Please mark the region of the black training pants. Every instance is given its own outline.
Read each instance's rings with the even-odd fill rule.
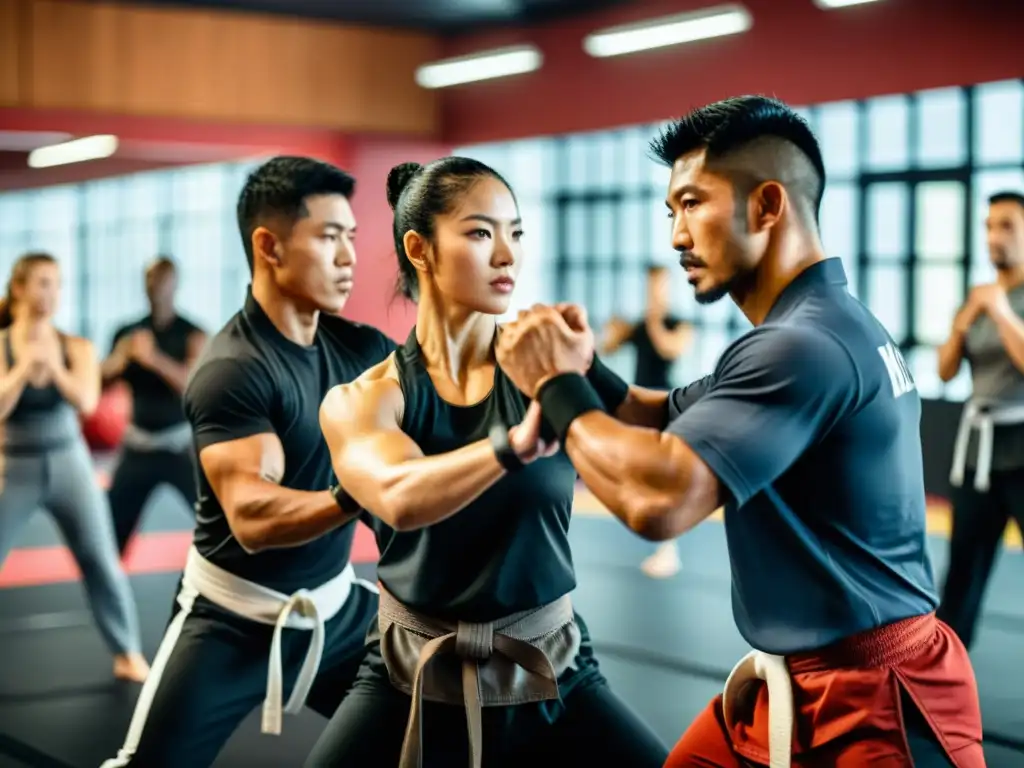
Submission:
[[[180,493],[193,513],[197,497],[195,454],[190,450],[180,452],[162,451],[141,451],[125,448],[112,478],[108,496],[119,551],[123,555],[129,541],[136,530],[144,507],[152,492],[161,484],[171,485]]]
[[[1013,517],[1024,530],[1024,470],[994,472],[990,475],[990,490],[984,494],[974,489],[972,473],[968,472],[962,487],[952,489],[953,515],[949,562],[941,603],[937,615],[955,631],[965,646],[970,647],[974,638],[986,587],[998,554],[1008,520]]]
[[[243,719],[265,699],[273,626],[256,623],[225,611],[198,597],[176,638],[170,628],[163,642],[173,644],[166,664],[161,668],[159,654],[141,691],[126,739],[116,758],[107,761],[101,768],[132,766],[143,768],[208,768]],[[364,655],[366,632],[377,611],[378,598],[375,586],[357,579],[345,606],[326,623],[325,647],[317,678],[307,698],[307,706],[330,718],[351,685]],[[282,704],[286,703],[312,637],[310,631],[284,629],[281,646],[284,681]]]

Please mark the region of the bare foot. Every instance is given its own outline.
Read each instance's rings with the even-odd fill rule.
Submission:
[[[142,655],[137,653],[115,655],[113,669],[115,678],[140,683],[144,682],[150,670],[148,663]]]
[[[681,561],[675,540],[670,540],[660,544],[654,553],[642,562],[641,568],[648,577],[656,579],[665,579],[676,575],[681,569]]]

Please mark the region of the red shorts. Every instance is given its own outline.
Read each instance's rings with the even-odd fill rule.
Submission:
[[[854,636],[819,651],[791,656],[786,659],[792,676],[795,718],[792,759],[793,765],[853,768],[912,765],[903,726],[900,686],[914,701],[956,768],[984,768],[982,725],[976,682],[966,649],[950,628],[929,614]],[[768,766],[768,693],[762,682],[750,711],[739,712],[731,730],[726,727],[721,696],[716,697],[688,728],[669,756],[664,768],[691,766],[740,767],[743,760]]]

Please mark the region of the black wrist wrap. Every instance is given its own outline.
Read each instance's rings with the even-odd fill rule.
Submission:
[[[571,423],[578,417],[593,410],[605,411],[604,404],[592,385],[584,376],[574,373],[566,373],[554,377],[542,386],[536,397],[541,406],[542,414],[558,438],[563,444]]]
[[[604,364],[602,360],[595,354],[590,368],[586,377],[602,401],[608,413],[614,414],[627,397],[630,385]]]

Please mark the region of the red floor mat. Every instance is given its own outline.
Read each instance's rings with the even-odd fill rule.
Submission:
[[[12,551],[0,569],[0,588],[31,586],[79,580],[80,572],[69,550],[62,546],[16,549]],[[130,546],[125,559],[126,570],[131,574],[137,574],[178,571],[183,567],[188,549],[192,541],[192,533],[184,531],[144,533],[137,536]],[[375,563],[379,554],[371,531],[360,523],[357,527],[352,550],[352,562],[357,563]]]

